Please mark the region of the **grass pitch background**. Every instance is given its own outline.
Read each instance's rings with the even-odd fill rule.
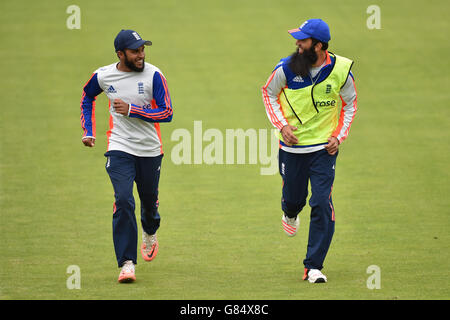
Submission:
[[[1,1],[0,51],[2,102],[0,121],[0,299],[449,299],[449,216],[450,122],[448,112],[449,80],[447,1],[327,1],[313,3],[305,1],[132,1],[112,3],[108,1]],[[358,111],[349,136],[340,149],[333,197],[336,210],[336,233],[323,270],[330,280],[327,285],[313,286],[301,280],[309,223],[309,206],[302,211],[300,233],[294,238],[287,238],[281,230],[280,192],[281,180],[278,175],[260,176],[260,165],[174,165],[170,159],[171,133],[178,128],[186,128],[193,134],[193,121],[201,119],[204,128],[216,128],[224,132],[228,128],[270,128],[259,91],[278,60],[294,51],[294,41],[286,32],[312,17],[321,17],[331,26],[330,50],[355,60],[354,71],[358,92]],[[97,143],[94,149],[84,148],[80,140],[79,105],[82,87],[96,68],[116,61],[113,46],[114,35],[122,28],[133,28],[155,45],[146,49],[146,60],[161,68],[167,79],[174,107],[174,121],[161,126],[165,152],[160,187],[160,208],[162,223],[159,233],[160,251],[156,260],[148,264],[138,257],[137,283],[119,286],[111,232],[113,193],[104,165],[108,116],[106,98],[102,94],[97,101]],[[381,8],[381,30],[368,30],[366,8],[374,3]],[[68,290],[66,285],[68,265],[78,265],[81,271],[81,290]],[[81,10],[81,30],[68,30],[66,7],[77,4]],[[366,286],[370,264],[381,268],[381,290],[369,290]],[[139,222],[139,204],[137,200],[137,218]]]

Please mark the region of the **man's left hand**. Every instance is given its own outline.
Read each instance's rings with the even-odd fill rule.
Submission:
[[[332,136],[333,137],[328,138],[328,143],[329,144],[325,145],[325,148],[330,155],[334,155],[337,153],[339,146],[339,142],[337,138]]]

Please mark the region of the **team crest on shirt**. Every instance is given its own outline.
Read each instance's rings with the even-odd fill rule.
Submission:
[[[331,84],[327,84],[326,87],[326,94],[332,93],[331,92],[332,87]]]
[[[138,94],[144,94],[144,83],[142,82],[138,82]]]

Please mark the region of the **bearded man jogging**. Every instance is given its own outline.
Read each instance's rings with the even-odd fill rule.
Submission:
[[[172,105],[165,77],[158,68],[146,62],[144,47],[153,44],[141,38],[138,33],[132,30],[121,30],[115,38],[114,45],[119,61],[96,70],[84,87],[81,103],[81,124],[83,131],[82,143],[88,147],[95,147],[95,98],[104,91],[110,102],[110,127],[107,133],[108,142],[106,168],[111,180],[114,190],[115,201],[113,207],[113,241],[118,266],[122,268],[118,278],[118,282],[131,282],[135,280],[135,266],[137,262],[137,240],[138,232],[135,214],[135,204],[133,194],[133,185],[135,181],[141,204],[141,214],[142,236],[141,253],[144,260],[149,261],[154,260],[159,248],[156,232],[160,225],[158,189],[163,153],[159,122],[170,122],[173,114]]]
[[[309,19],[298,28],[287,31],[296,41],[297,50],[290,56],[280,60],[262,90],[263,101],[269,120],[279,131],[280,146],[279,155],[279,170],[283,181],[281,207],[283,212],[282,225],[284,232],[289,236],[295,236],[299,227],[299,214],[306,204],[309,182],[311,186],[311,197],[309,201],[311,216],[306,256],[303,261],[304,267],[303,279],[313,283],[327,282],[326,276],[321,272],[335,230],[335,213],[332,201],[332,193],[336,161],[340,144],[346,139],[357,109],[357,94],[351,69],[353,61],[327,51],[330,38],[329,26],[322,19]]]

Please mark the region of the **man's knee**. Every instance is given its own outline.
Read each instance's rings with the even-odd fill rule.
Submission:
[[[133,194],[127,193],[116,193],[115,196],[115,206],[118,208],[130,209],[134,210],[135,206],[135,204]]]

